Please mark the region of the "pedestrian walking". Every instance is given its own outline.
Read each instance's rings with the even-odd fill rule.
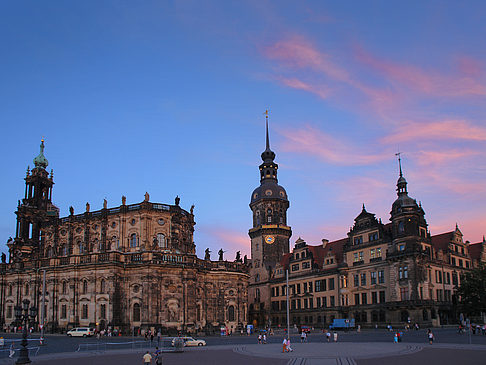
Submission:
[[[394,337],[394,341],[392,342],[397,343],[398,343],[398,333],[395,332]]]
[[[432,345],[434,340],[434,336],[431,330],[429,328],[427,334],[428,340],[430,345]]]
[[[161,365],[162,363],[161,351],[157,346],[154,353],[155,365]]]
[[[301,343],[303,343],[305,339],[305,333],[303,330],[301,333]]]
[[[266,334],[263,334],[263,344],[266,344],[267,340]]]
[[[13,357],[15,353],[14,347],[13,346],[13,342],[10,346],[9,351],[9,358],[13,358]]]
[[[260,333],[258,336],[258,344],[261,344],[262,342],[262,336]]]
[[[291,345],[290,336],[287,341],[287,352],[292,352],[293,350],[291,347]]]
[[[148,350],[145,355],[143,357],[143,363],[146,364],[151,364],[152,357],[149,352]]]
[[[338,338],[338,336],[337,332],[334,332],[333,334],[334,342],[337,342]]]
[[[331,339],[331,335],[330,331],[327,331],[326,334],[327,342],[329,343]]]
[[[287,339],[285,336],[282,343],[282,351],[283,353],[287,352]]]

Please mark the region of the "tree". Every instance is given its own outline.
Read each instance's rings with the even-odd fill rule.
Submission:
[[[467,315],[480,315],[486,311],[486,265],[481,262],[480,266],[468,272],[461,274],[461,285],[457,290],[457,294],[459,298],[459,309]]]

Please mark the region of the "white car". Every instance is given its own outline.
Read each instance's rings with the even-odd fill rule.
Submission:
[[[195,339],[193,337],[189,337],[185,336],[187,337],[180,337],[180,339],[182,339],[184,343],[184,346],[206,346],[206,344],[205,340]],[[172,346],[174,346],[175,337],[172,341]]]
[[[89,337],[94,335],[94,330],[87,327],[77,327],[79,328],[74,328],[67,332],[67,336],[72,337]]]

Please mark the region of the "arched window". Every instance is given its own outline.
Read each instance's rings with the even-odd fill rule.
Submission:
[[[68,248],[66,244],[65,244],[61,247],[60,251],[62,256],[67,256],[68,254]]]
[[[29,285],[30,284],[26,284],[25,287],[25,295],[28,296],[29,294],[29,288],[30,290]]]
[[[85,246],[84,242],[80,241],[78,242],[79,248],[79,253],[81,254],[85,253]]]
[[[157,236],[158,246],[161,248],[165,248],[167,247],[166,242],[165,235],[161,233],[160,232]]]
[[[112,239],[112,245],[111,249],[114,250],[118,250],[119,248],[119,241],[117,237],[115,236],[113,236]]]
[[[233,305],[230,305],[228,308],[228,319],[231,323],[231,321],[235,321],[235,309]]]
[[[139,322],[140,320],[140,305],[137,303],[136,302],[133,306],[133,321],[135,322]]]
[[[100,287],[100,291],[101,293],[105,293],[106,287],[105,281],[103,278],[101,281]]]
[[[67,294],[67,284],[64,280],[62,283],[62,294]]]
[[[132,247],[133,248],[138,246],[137,234],[135,233],[133,233],[130,237],[130,247]]]
[[[87,294],[88,290],[88,283],[85,279],[83,282],[83,294]]]
[[[49,257],[49,258],[53,256],[53,250],[51,246],[49,246],[47,250],[47,257]]]
[[[11,296],[12,294],[12,286],[11,283],[8,287],[8,294],[7,295]]]
[[[404,231],[404,222],[402,221],[401,220],[398,224],[398,233],[403,233]]]

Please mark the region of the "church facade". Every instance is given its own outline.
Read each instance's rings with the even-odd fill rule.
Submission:
[[[122,196],[121,205],[109,208],[105,199],[102,209],[93,211],[87,202],[85,212],[76,215],[72,207],[68,216],[59,218],[59,209],[52,203],[53,175],[47,172],[48,162],[44,155],[44,141],[40,153],[34,160],[35,168],[27,173],[25,179],[25,193],[16,210],[17,220],[15,239],[8,240],[10,256],[8,264],[4,256],[0,268],[1,279],[0,296],[0,322],[4,327],[15,324],[14,307],[26,299],[39,309],[38,323],[42,318],[47,329],[55,331],[80,326],[117,329],[125,333],[142,329],[162,329],[163,334],[179,331],[214,331],[222,326],[234,331],[245,326],[247,321],[247,295],[249,275],[246,263],[238,257],[233,263],[222,259],[211,261],[207,250],[205,260],[196,256],[193,235],[195,225],[193,207],[188,211],[182,208],[178,196],[173,205],[150,202],[148,192],[142,202],[128,205]],[[45,296],[42,290],[45,271]]]
[[[287,296],[286,273],[289,277],[289,300],[290,324],[326,327],[335,319],[354,319],[356,324],[363,326],[403,325],[409,323],[433,326],[457,322],[457,299],[453,292],[460,284],[461,274],[486,261],[486,240],[476,243],[464,242],[462,233],[458,227],[446,233],[433,235],[429,231],[423,207],[408,195],[407,182],[403,174],[399,157],[399,176],[396,187],[397,197],[391,207],[390,222],[385,224],[363,206],[352,227],[344,238],[331,242],[325,238],[319,245],[309,245],[301,238],[297,239],[294,248],[290,251],[290,237],[292,232],[287,222],[286,214],[290,204],[285,189],[278,184],[277,177],[278,164],[274,163],[275,153],[270,149],[267,120],[267,141],[260,168],[260,185],[252,193],[250,204],[254,223],[249,232],[251,243],[251,259],[249,293],[249,320],[256,326],[287,326]]]

